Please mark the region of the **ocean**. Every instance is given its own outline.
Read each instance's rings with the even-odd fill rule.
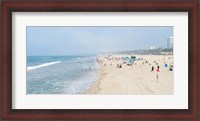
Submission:
[[[92,84],[92,83],[98,79],[98,73],[97,73],[99,66],[97,62],[96,61],[96,56],[28,56],[27,59],[27,94],[80,94],[87,90]]]

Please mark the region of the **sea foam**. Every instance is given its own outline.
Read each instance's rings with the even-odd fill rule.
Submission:
[[[60,61],[55,61],[57,62],[52,62],[40,64],[41,65],[31,66],[27,67],[27,71],[28,71],[40,68],[52,65],[62,62]]]

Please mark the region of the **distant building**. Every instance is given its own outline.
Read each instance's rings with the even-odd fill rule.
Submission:
[[[152,46],[148,49],[153,50],[157,49],[156,48],[155,46]]]
[[[173,48],[173,46],[174,36],[173,38],[172,36],[168,38],[167,41],[167,48],[170,48],[168,49]]]

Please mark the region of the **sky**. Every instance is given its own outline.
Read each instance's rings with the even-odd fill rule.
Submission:
[[[143,49],[147,49],[151,46],[166,48],[167,44],[167,38],[173,35],[173,27],[115,27],[76,27],[66,27],[27,27],[27,56],[54,55],[91,55],[100,54],[108,52],[125,51]]]

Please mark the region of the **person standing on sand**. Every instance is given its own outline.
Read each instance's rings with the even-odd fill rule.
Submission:
[[[169,65],[169,72],[171,69],[171,62]]]
[[[154,66],[152,66],[151,72],[154,71]]]
[[[157,77],[157,84],[158,82],[159,76],[157,71],[156,79]]]
[[[156,76],[157,80],[157,84],[158,82],[159,77],[158,73],[160,72],[158,67],[157,70],[157,74]]]
[[[159,69],[159,65],[157,65],[157,69]]]

